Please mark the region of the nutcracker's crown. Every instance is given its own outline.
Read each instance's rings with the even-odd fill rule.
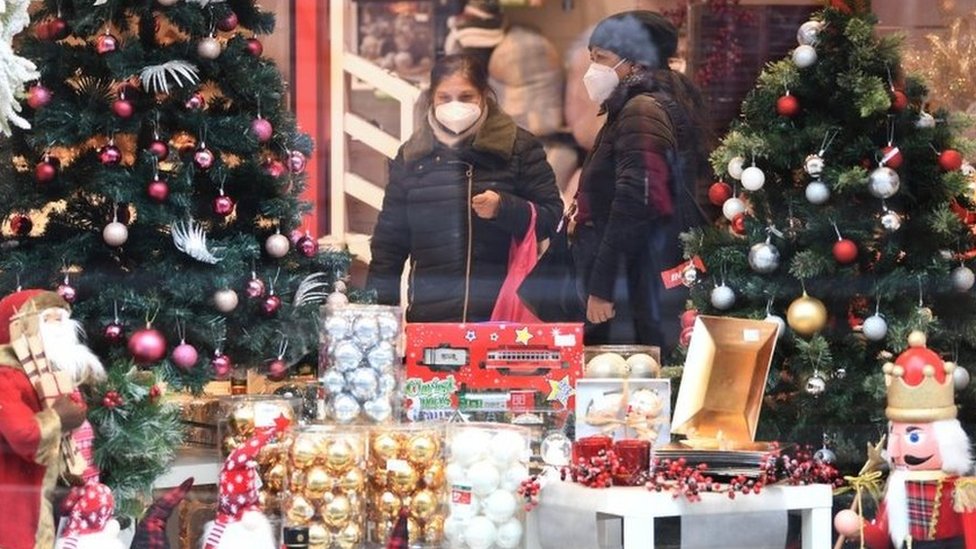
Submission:
[[[933,351],[925,346],[925,336],[920,332],[913,332],[909,337],[909,348],[898,356],[894,363],[888,361],[883,368],[887,389],[887,402],[886,415],[890,421],[924,423],[955,418],[957,414],[954,398],[954,386],[953,375],[956,365],[951,362],[945,362]]]

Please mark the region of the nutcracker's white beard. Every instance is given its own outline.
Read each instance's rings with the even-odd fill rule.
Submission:
[[[253,510],[244,512],[240,521],[233,522],[226,525],[216,549],[236,549],[245,547],[249,549],[276,549],[272,527],[267,517],[260,511]],[[211,521],[205,527],[201,541],[201,548],[207,547],[207,539],[215,523]]]
[[[113,519],[107,523],[103,531],[95,533],[79,535],[75,544],[76,549],[125,549],[125,546],[119,538],[119,527],[118,522]],[[69,546],[67,539],[63,538],[57,541],[54,549],[62,549]]]
[[[910,472],[903,470],[892,470],[889,476],[887,488],[885,495],[885,507],[888,519],[889,533],[894,547],[902,547],[909,532],[909,527],[907,503],[907,494],[905,482]]]
[[[40,314],[39,330],[46,356],[56,369],[70,373],[76,384],[80,384],[93,380],[102,380],[106,377],[104,369],[99,358],[85,345],[80,341],[79,337],[84,335],[83,327],[77,321],[70,319],[68,311],[61,309],[46,309]],[[53,311],[60,315],[60,320],[45,320],[45,316]]]

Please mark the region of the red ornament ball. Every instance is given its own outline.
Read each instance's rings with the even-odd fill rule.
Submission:
[[[264,143],[270,140],[273,135],[273,128],[270,122],[263,118],[257,118],[252,121],[250,129],[253,134],[259,143]]]
[[[299,174],[304,172],[307,166],[307,158],[302,152],[293,150],[289,152],[288,161],[288,169],[294,174]]]
[[[260,306],[261,313],[265,316],[270,317],[276,315],[280,309],[281,305],[281,299],[276,295],[273,294],[266,297],[262,302]]]
[[[107,53],[111,53],[119,48],[119,39],[109,34],[100,34],[95,40],[95,49],[100,55],[104,55]]]
[[[255,277],[249,280],[246,285],[245,291],[248,297],[254,299],[264,296],[266,291],[265,283],[260,279]]]
[[[236,13],[230,12],[229,14],[217,22],[217,28],[222,31],[227,32],[234,31],[232,30],[236,29],[239,23]]]
[[[147,185],[147,192],[148,196],[158,203],[166,202],[170,190],[167,181],[160,179],[154,179]]]
[[[832,252],[835,259],[838,263],[845,265],[852,263],[857,259],[858,253],[858,249],[856,243],[849,239],[843,238],[834,243]]]
[[[45,87],[39,84],[37,84],[29,88],[28,92],[27,103],[29,107],[36,110],[45,106],[51,101],[52,97],[51,91]]]
[[[791,118],[797,116],[801,110],[799,102],[794,95],[784,95],[777,100],[776,109],[778,115]]]
[[[66,21],[60,17],[55,17],[40,25],[36,31],[38,38],[45,40],[52,40],[57,41],[66,38],[70,33],[70,28]]]
[[[693,326],[700,312],[696,309],[689,309],[680,314],[680,323],[682,328],[688,328]]]
[[[28,235],[33,230],[33,223],[29,216],[18,214],[12,217],[10,223],[10,228],[14,235],[23,237]]]
[[[120,343],[124,338],[124,328],[119,322],[112,322],[105,326],[103,330],[103,338],[109,343],[114,345]]]
[[[711,185],[708,190],[708,196],[709,200],[713,205],[721,207],[725,202],[727,200],[732,197],[733,192],[732,187],[723,181],[718,181]]]
[[[211,365],[214,371],[215,377],[218,379],[226,379],[230,374],[233,367],[233,363],[228,355],[221,353],[215,353],[215,356],[211,360]]]
[[[890,110],[894,112],[902,112],[908,107],[909,101],[908,96],[901,90],[896,89],[892,92],[890,100],[891,104]]]
[[[286,168],[284,164],[280,160],[274,159],[269,159],[265,161],[264,166],[265,173],[273,177],[277,178],[283,176],[286,172]]]
[[[209,149],[201,148],[194,153],[194,163],[200,170],[206,170],[212,167],[215,160],[215,156]]]
[[[35,166],[35,180],[40,183],[46,183],[54,180],[57,175],[59,164],[58,160],[53,157],[47,157]]]
[[[939,155],[938,162],[941,169],[948,172],[951,171],[956,171],[962,168],[963,162],[963,157],[959,151],[952,149],[944,149]]]
[[[213,212],[217,215],[227,217],[233,212],[236,205],[235,201],[231,197],[224,195],[220,195],[213,200]]]
[[[115,115],[123,119],[131,117],[134,112],[134,107],[130,101],[123,99],[118,99],[112,103],[112,110]]]
[[[56,292],[61,298],[68,303],[71,304],[75,302],[77,298],[77,292],[75,288],[69,284],[65,283],[58,286]]]
[[[735,216],[731,222],[732,229],[736,234],[740,235],[744,235],[746,231],[745,218],[745,214],[741,213]]]
[[[895,170],[899,169],[903,163],[903,157],[898,147],[889,144],[881,149],[882,160],[885,166]],[[890,157],[886,160],[883,159],[889,156],[890,153]]]
[[[273,380],[278,381],[282,379],[287,375],[288,367],[284,360],[280,359],[276,359],[269,363],[268,368],[268,377]]]
[[[255,57],[260,57],[263,53],[263,45],[256,37],[247,39],[246,49],[249,54]]]
[[[159,139],[155,139],[149,144],[148,148],[149,152],[159,161],[164,161],[168,157],[169,149],[167,142]]]
[[[165,356],[166,348],[166,343],[165,338],[161,332],[152,328],[149,327],[135,331],[129,339],[127,348],[137,363],[142,364],[157,362]]]
[[[300,253],[306,257],[311,258],[315,256],[318,252],[318,244],[316,240],[310,236],[307,235],[298,240],[297,247]]]
[[[99,153],[99,161],[104,165],[116,165],[120,163],[122,159],[122,154],[120,149],[116,146],[112,144],[109,144],[100,149]]]

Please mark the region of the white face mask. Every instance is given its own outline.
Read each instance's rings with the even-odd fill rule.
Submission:
[[[457,101],[452,101],[437,106],[434,112],[435,118],[444,126],[456,134],[459,134],[472,127],[482,114],[481,108],[476,104]]]
[[[620,81],[615,69],[625,60],[621,59],[617,64],[612,67],[597,63],[592,62],[583,77],[583,83],[591,100],[599,104],[601,104],[609,98],[613,91],[618,85]]]

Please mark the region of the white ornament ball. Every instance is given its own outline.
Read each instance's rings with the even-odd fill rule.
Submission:
[[[569,464],[572,448],[572,443],[566,435],[557,431],[546,436],[543,440],[540,446],[540,453],[544,463],[557,467],[562,467]]]
[[[280,258],[285,256],[288,252],[290,248],[290,243],[287,237],[279,233],[275,233],[268,237],[265,243],[265,250],[272,258]]]
[[[800,45],[793,51],[792,58],[795,65],[799,68],[806,68],[812,66],[817,60],[817,53],[814,47],[807,45]]]
[[[483,503],[483,513],[490,519],[497,524],[506,522],[513,517],[518,506],[518,502],[514,494],[507,490],[496,490],[487,497]]]
[[[877,168],[869,175],[868,186],[870,193],[877,198],[886,199],[895,195],[898,191],[900,187],[900,178],[897,172],[886,166],[882,166]]]
[[[491,440],[489,435],[485,431],[474,429],[468,429],[460,432],[453,438],[450,445],[451,453],[451,459],[457,462],[464,467],[470,466],[485,456]]]
[[[819,180],[809,182],[805,189],[805,198],[812,204],[817,205],[821,205],[827,202],[830,197],[830,189],[825,183]]]
[[[492,459],[497,466],[504,469],[524,456],[523,455],[528,447],[526,440],[522,435],[516,432],[508,430],[502,430],[492,438],[490,454]]]
[[[724,283],[716,287],[711,291],[710,298],[711,303],[716,309],[723,310],[728,310],[734,305],[736,297],[734,291]]]
[[[804,23],[800,26],[797,32],[797,42],[801,45],[813,46],[817,44],[819,33],[823,29],[824,22],[811,20]]]
[[[470,519],[464,528],[461,536],[462,540],[471,549],[489,549],[496,542],[497,533],[495,524],[489,519],[483,516],[477,516]]]
[[[739,180],[742,176],[744,169],[745,158],[740,156],[736,156],[729,161],[727,165],[727,170],[730,176],[734,179]]]
[[[449,462],[444,471],[446,480],[448,485],[463,484],[467,484],[467,471],[465,467],[456,461]]]
[[[915,123],[916,128],[923,129],[928,129],[936,127],[936,121],[934,117],[929,113],[924,111],[919,114],[919,118]]]
[[[969,268],[965,266],[959,266],[952,270],[951,275],[951,282],[954,289],[960,292],[965,292],[971,289],[976,281],[976,274]]]
[[[743,171],[741,175],[741,181],[743,188],[749,191],[758,191],[764,186],[765,180],[765,174],[761,169],[755,166],[750,166]]]
[[[868,340],[875,341],[881,341],[886,337],[888,327],[884,318],[877,314],[875,314],[865,319],[862,325],[862,333]]]
[[[726,200],[723,204],[722,211],[724,217],[731,222],[736,216],[745,212],[746,210],[746,205],[742,200],[736,197],[734,197]]]
[[[486,496],[494,492],[499,486],[501,479],[501,474],[493,462],[488,460],[484,460],[474,463],[467,471],[467,477],[473,493],[479,496]]]
[[[457,547],[462,545],[462,537],[466,523],[466,518],[459,516],[453,512],[454,510],[452,507],[452,512],[447,518],[444,523],[444,535],[451,547]]]
[[[813,177],[819,177],[822,173],[825,166],[825,161],[819,154],[811,154],[806,157],[804,164],[804,169],[806,173]]]
[[[621,377],[626,371],[626,361],[620,354],[607,352],[609,353],[602,353],[590,359],[585,368],[585,377],[596,378],[600,378]]]
[[[884,229],[890,232],[896,231],[901,228],[902,218],[897,212],[889,211],[881,216],[881,223]]]
[[[643,353],[636,353],[627,358],[626,363],[629,368],[629,376],[635,378],[648,378],[655,377],[660,371],[660,366],[656,360],[650,355]]]
[[[213,37],[208,37],[201,39],[197,46],[197,52],[200,57],[206,59],[213,60],[219,57],[222,51],[222,47],[219,41]]]
[[[522,523],[517,519],[513,518],[498,526],[495,544],[499,549],[515,549],[520,547],[523,531]]]
[[[214,293],[213,299],[215,307],[220,313],[228,313],[234,310],[237,306],[239,302],[238,294],[233,289],[225,288]]]
[[[178,3],[181,0],[157,0],[158,3],[163,6],[167,7],[172,6]]]
[[[969,178],[973,178],[976,174],[976,167],[973,166],[973,164],[967,161],[964,161],[960,169],[960,171],[965,177]],[[972,183],[970,183],[970,190],[972,190]]]
[[[774,323],[778,325],[777,333],[777,337],[780,338],[785,334],[787,327],[785,320],[781,316],[769,313],[764,319],[764,321]]]
[[[762,274],[767,274],[776,270],[780,263],[780,254],[778,249],[773,245],[767,242],[761,242],[753,245],[750,249],[748,256],[748,261],[751,268],[756,272]]]
[[[121,246],[128,240],[128,230],[126,225],[117,221],[113,221],[104,227],[102,234],[104,240],[109,246],[116,247]]]
[[[523,481],[529,478],[530,473],[527,467],[519,462],[509,467],[504,473],[500,485],[501,489],[507,490],[513,493],[517,491]]]
[[[955,391],[960,391],[966,388],[970,381],[970,373],[964,368],[957,365],[952,374]]]

